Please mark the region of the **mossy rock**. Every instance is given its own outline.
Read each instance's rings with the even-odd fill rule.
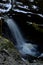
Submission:
[[[0,36],[0,50],[5,49],[9,49],[7,48],[12,49],[14,48],[14,44],[10,41],[5,38],[4,38]]]
[[[20,55],[18,51],[15,47],[15,46],[12,42],[7,39],[0,36],[0,51],[5,49],[6,50],[7,50],[9,54],[15,53],[16,55]]]
[[[0,37],[0,65],[26,65],[27,64],[28,65],[28,62],[24,62],[21,57],[20,53],[18,51],[15,47],[15,46],[12,42],[5,38],[1,36]]]
[[[32,23],[32,25],[35,29],[36,30],[40,31],[38,32],[43,32],[43,26],[40,24]]]

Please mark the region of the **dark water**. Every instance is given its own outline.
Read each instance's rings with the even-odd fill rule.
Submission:
[[[2,23],[3,21],[2,26],[2,35],[7,38],[13,41],[17,47],[21,54],[21,56],[22,54],[24,58],[24,56],[28,57],[25,55],[38,56],[42,53],[43,55],[43,33],[38,31],[39,30],[35,30],[35,29],[30,23],[29,26],[27,22],[31,22],[36,23],[41,25],[42,23],[43,25],[43,6],[42,8],[43,4],[43,1],[41,0],[42,1],[38,0],[40,1],[36,0],[25,0],[27,1],[23,0],[25,1],[21,0],[15,0],[14,2],[13,0],[11,4],[11,2],[10,1],[9,6],[7,2],[5,2],[6,6],[4,5],[3,4],[4,8],[3,10],[1,3],[0,6],[1,6],[0,9],[1,7],[0,12],[1,14],[2,12],[1,16],[5,18],[2,18]],[[43,26],[40,27],[43,29]],[[22,50],[21,48],[22,45]],[[12,3],[13,5],[11,5]],[[8,15],[8,19],[7,17]]]

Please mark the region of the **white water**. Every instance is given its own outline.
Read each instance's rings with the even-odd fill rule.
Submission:
[[[10,3],[5,3],[7,4],[0,3],[0,6],[5,7],[8,9],[4,9],[0,8],[0,13],[4,13],[9,12],[12,6]]]
[[[19,29],[19,28],[13,19],[9,18],[8,18],[6,19],[5,20],[5,21],[7,24],[12,34],[13,38],[17,39],[16,40],[16,44],[18,44],[16,46],[19,51],[22,55],[28,54],[31,55],[36,56],[38,52],[37,51],[37,45],[34,45],[30,43],[27,43],[23,37]]]

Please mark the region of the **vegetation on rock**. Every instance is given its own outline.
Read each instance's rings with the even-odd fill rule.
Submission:
[[[3,65],[24,65],[28,64],[26,65],[30,64],[28,62],[24,62],[21,58],[20,54],[14,46],[14,44],[10,41],[0,36],[0,64]]]

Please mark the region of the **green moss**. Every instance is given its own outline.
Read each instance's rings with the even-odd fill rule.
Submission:
[[[36,30],[40,31],[38,32],[43,32],[43,29],[39,27],[39,24],[33,23],[32,25],[35,29]]]
[[[21,56],[20,55],[18,51],[15,47],[15,46],[12,42],[7,39],[0,36],[0,51],[4,49],[8,51],[8,53],[13,55],[16,59],[19,58],[21,58],[17,56]]]
[[[0,36],[0,49],[13,49],[14,47],[13,43],[10,41]]]

